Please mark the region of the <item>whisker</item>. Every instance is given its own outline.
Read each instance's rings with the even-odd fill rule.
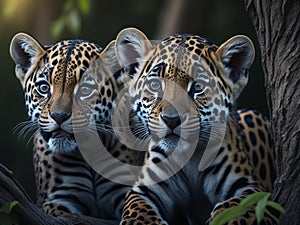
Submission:
[[[29,138],[26,144],[27,147],[33,140],[37,133],[38,134],[40,131],[40,129],[37,129]]]
[[[30,133],[30,132],[35,131],[39,129],[38,122],[39,121],[23,121],[25,122],[20,122],[19,124],[15,126],[12,132],[14,134],[18,132],[18,138],[21,139],[21,137],[25,139]]]
[[[29,124],[34,123],[31,121],[24,121],[19,123],[13,128],[12,133],[15,134],[17,134],[15,133],[20,131],[20,129],[24,128],[24,126],[27,126]]]

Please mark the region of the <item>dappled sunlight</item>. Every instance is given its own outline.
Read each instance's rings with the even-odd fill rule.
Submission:
[[[7,21],[11,23],[21,24],[25,23],[28,19],[30,15],[31,10],[37,2],[37,0],[1,0],[0,3],[1,10],[0,12],[1,20],[3,20]]]

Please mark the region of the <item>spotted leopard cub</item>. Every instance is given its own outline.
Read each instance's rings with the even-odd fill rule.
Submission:
[[[203,224],[213,218],[223,210],[237,205],[245,197],[252,193],[271,190],[274,176],[272,142],[268,131],[269,123],[258,111],[248,110],[234,111],[235,101],[247,83],[249,74],[248,72],[254,57],[254,46],[248,37],[240,35],[235,36],[219,46],[197,35],[179,34],[171,36],[157,44],[153,45],[142,32],[133,28],[129,28],[120,32],[116,40],[116,54],[120,64],[124,69],[123,80],[127,82],[130,101],[129,114],[129,124],[133,133],[137,138],[149,140],[149,145],[142,170],[136,183],[128,193],[123,207],[121,225],[151,224],[162,225]],[[230,225],[245,224],[256,224],[254,209],[250,208],[245,214],[229,222]],[[273,224],[271,218],[265,217],[262,224]],[[210,215],[205,213],[211,209]],[[132,65],[136,66],[134,71]]]
[[[120,218],[120,209],[125,195],[130,187],[112,182],[98,174],[85,160],[79,150],[76,134],[85,135],[95,132],[100,137],[105,148],[120,161],[134,163],[135,160],[127,148],[117,141],[110,129],[111,113],[112,105],[118,91],[119,84],[113,75],[104,71],[102,65],[112,62],[110,55],[114,53],[114,41],[103,50],[97,45],[88,41],[80,40],[69,40],[61,41],[53,45],[42,45],[32,37],[23,33],[19,33],[11,40],[10,53],[16,65],[15,70],[16,75],[19,79],[24,91],[26,109],[29,117],[27,121],[23,123],[23,132],[34,131],[34,147],[33,151],[37,197],[37,205],[42,208],[45,212],[54,216],[59,216],[71,213],[111,219]],[[112,176],[116,177],[123,175],[119,173]]]

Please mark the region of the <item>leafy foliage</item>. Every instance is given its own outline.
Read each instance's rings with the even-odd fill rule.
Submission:
[[[51,33],[54,38],[57,39],[61,36],[62,33],[66,28],[74,34],[78,34],[80,32],[81,26],[81,16],[83,15],[87,15],[90,11],[90,9],[91,5],[90,0],[66,0],[63,9],[61,16],[56,19],[53,23],[51,29]]]
[[[7,203],[0,207],[0,225],[18,225],[18,221],[16,219],[12,214],[11,216],[11,212],[14,206],[15,206],[19,203],[17,201],[14,201]]]
[[[243,199],[238,206],[227,209],[216,215],[213,219],[211,223],[211,225],[221,225],[226,223],[237,217],[242,215],[245,214],[248,209],[248,208],[253,207],[255,204],[256,206],[255,208],[256,218],[259,225],[263,218],[265,213],[269,215],[272,218],[278,223],[278,219],[265,207],[269,206],[273,208],[282,213],[285,213],[285,210],[277,203],[268,200],[272,194],[268,192],[258,192],[250,195]]]

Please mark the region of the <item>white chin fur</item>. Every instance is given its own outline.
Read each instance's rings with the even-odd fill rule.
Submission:
[[[48,147],[52,152],[63,153],[69,153],[75,151],[77,147],[76,141],[74,139],[60,138],[50,138],[48,142]]]
[[[180,139],[177,141],[176,142],[165,139],[162,139],[158,144],[158,146],[168,154],[170,154],[175,150],[179,152],[183,152],[190,148],[190,143],[182,139]]]

